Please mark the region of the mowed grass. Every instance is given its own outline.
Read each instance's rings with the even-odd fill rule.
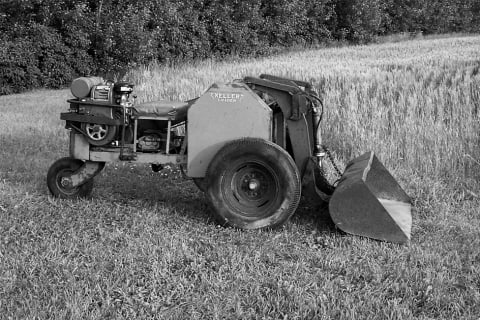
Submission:
[[[46,171],[53,161],[68,154],[68,134],[58,116],[67,106],[68,90],[35,92],[0,97],[0,142],[2,149],[0,161],[0,318],[27,319],[407,319],[480,319],[480,271],[479,164],[478,130],[480,37],[463,37],[295,52],[271,58],[216,63],[212,61],[173,67],[152,66],[131,72],[141,101],[161,99],[189,99],[201,94],[210,84],[262,73],[269,73],[312,81],[325,100],[324,143],[332,148],[340,164],[366,150],[374,150],[412,197],[415,210],[411,244],[403,246],[342,234],[336,230],[315,205],[303,202],[293,219],[282,229],[270,231],[241,231],[220,227],[212,220],[209,207],[202,193],[174,167],[155,174],[147,166],[131,164],[117,165],[109,164],[96,180],[92,199],[65,202],[49,197],[45,182]]]

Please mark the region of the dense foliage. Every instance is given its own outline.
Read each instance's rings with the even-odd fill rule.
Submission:
[[[164,63],[181,59],[198,59],[231,55],[250,56],[265,55],[285,47],[325,43],[335,40],[358,42],[367,42],[379,35],[400,32],[440,33],[445,32],[480,32],[480,3],[476,0],[187,0],[180,1],[168,0],[7,0],[2,3],[0,15],[0,94],[6,94],[36,87],[60,87],[68,83],[74,76],[112,72],[119,74],[131,68],[154,60]]]

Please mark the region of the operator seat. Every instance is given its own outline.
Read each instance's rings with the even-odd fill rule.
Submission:
[[[193,101],[182,102],[180,101],[175,101],[159,100],[136,105],[133,108],[133,117],[139,119],[145,118],[163,120],[171,120],[173,125],[186,120],[187,114],[188,109]]]

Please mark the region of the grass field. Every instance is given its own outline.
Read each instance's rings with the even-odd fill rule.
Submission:
[[[151,66],[132,71],[129,78],[135,82],[140,101],[158,99],[190,99],[202,93],[211,83],[266,73],[312,81],[322,95],[326,106],[323,131],[325,144],[331,146],[340,164],[366,150],[374,150],[413,199],[415,210],[411,244],[404,246],[384,243],[340,233],[308,203],[302,203],[294,218],[282,229],[271,231],[240,231],[218,227],[211,217],[204,195],[174,167],[155,174],[142,164],[108,165],[96,180],[92,200],[62,201],[49,197],[45,181],[46,172],[53,161],[68,154],[67,135],[58,114],[67,108],[68,90],[40,91],[0,97],[0,279],[0,319],[412,319],[480,319],[480,187],[479,109],[480,105],[480,37],[470,36],[295,52],[270,58],[222,62],[209,61],[172,67]]]

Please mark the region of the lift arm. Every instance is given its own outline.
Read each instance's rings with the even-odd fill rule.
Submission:
[[[328,201],[331,192],[317,187],[320,177],[316,172],[319,172],[318,162],[316,159],[315,148],[321,145],[321,136],[317,129],[319,121],[317,111],[310,98],[313,92],[310,84],[305,82],[281,78],[268,75],[262,75],[261,78],[247,77],[243,81],[254,91],[269,95],[276,103],[272,108],[280,107],[281,113],[274,111],[275,126],[274,140],[282,142],[281,135],[288,136],[290,143],[283,144],[277,143],[286,149],[292,156],[302,177],[302,183],[304,194],[319,198],[323,201]],[[285,126],[278,125],[284,122]]]

